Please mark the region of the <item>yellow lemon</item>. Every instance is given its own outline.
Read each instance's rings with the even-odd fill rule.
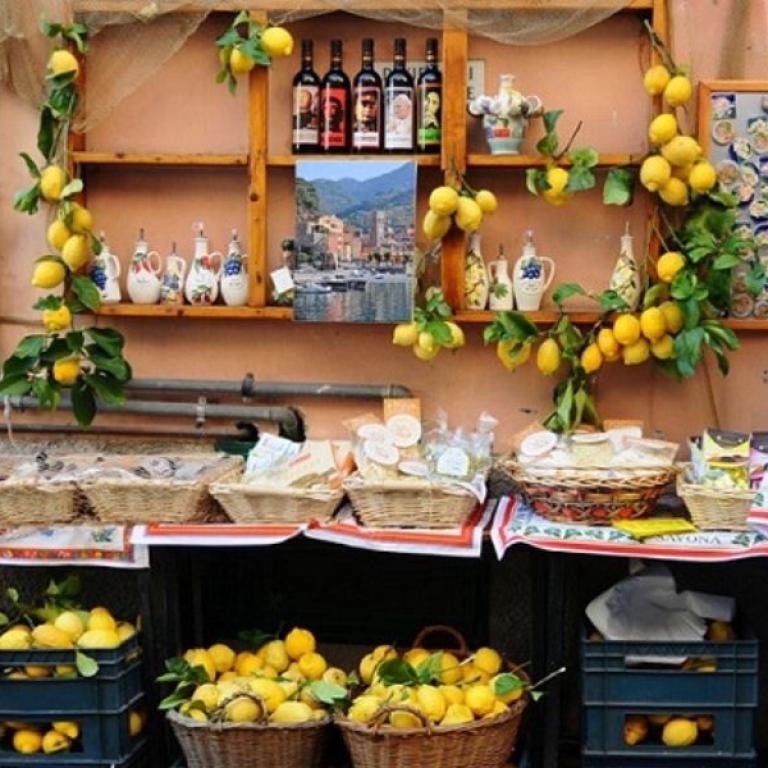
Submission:
[[[674,340],[672,336],[666,334],[651,344],[651,353],[656,359],[665,360],[672,358],[674,355]]]
[[[442,694],[435,686],[429,685],[420,685],[416,691],[416,701],[417,705],[421,711],[427,718],[433,722],[438,722],[444,717],[446,709],[446,702]]]
[[[648,190],[652,192],[656,192],[668,182],[671,177],[672,169],[668,160],[659,155],[651,155],[644,160],[641,166],[640,173],[640,180],[642,185]]]
[[[439,724],[442,726],[455,726],[473,722],[474,716],[472,710],[467,706],[460,703],[452,704],[447,707],[445,715]]]
[[[416,647],[418,648],[412,648],[405,652],[402,659],[416,669],[431,656],[430,652],[423,648]]]
[[[397,658],[398,656],[396,649],[390,645],[378,645],[372,652],[373,658],[378,661],[382,661]]]
[[[35,627],[32,631],[32,639],[33,647],[42,648],[60,649],[72,647],[72,640],[69,634],[54,626],[53,624],[46,623]]]
[[[72,72],[78,74],[80,68],[76,57],[70,51],[63,49],[59,49],[52,52],[48,62],[48,68],[51,74],[56,76]]]
[[[497,699],[494,703],[493,707],[487,714],[483,716],[485,719],[489,719],[497,717],[506,713],[509,711],[508,705],[502,701]]]
[[[83,234],[91,232],[94,225],[93,217],[89,210],[77,203],[73,203],[72,208],[72,212],[71,227],[73,232]]]
[[[255,654],[248,651],[240,652],[236,657],[234,670],[237,676],[244,677],[251,676],[263,667],[263,662],[261,658]]]
[[[52,289],[58,286],[64,281],[66,274],[65,267],[60,262],[49,259],[44,259],[36,264],[31,282],[32,286],[42,289]]]
[[[80,733],[80,727],[77,722],[67,721],[57,721],[50,724],[54,731],[56,731],[64,735],[73,741],[78,738]]]
[[[116,631],[121,642],[121,643],[136,634],[136,627],[129,622],[119,622],[116,628]]]
[[[55,677],[61,677],[68,678],[77,676],[77,670],[75,666],[69,665],[57,665],[55,668]]]
[[[487,647],[481,647],[475,652],[473,663],[480,671],[492,676],[498,673],[502,665],[502,659],[499,653],[494,649]]]
[[[672,177],[680,180],[686,183],[690,182],[689,181],[690,175],[694,167],[694,164],[690,164],[683,166],[674,166],[672,169]]]
[[[425,349],[417,344],[412,347],[413,354],[420,360],[427,362],[435,358],[440,353],[440,348],[437,344],[433,349]]]
[[[622,351],[623,360],[625,365],[634,365],[641,364],[649,358],[650,352],[650,348],[646,339],[641,338],[632,344],[625,346]]]
[[[233,669],[222,674],[218,677],[217,682],[226,682],[231,681],[237,678],[237,674]]]
[[[655,726],[660,727],[664,725],[671,719],[671,715],[667,714],[656,713],[647,716],[649,723]]]
[[[462,678],[462,673],[460,663],[457,657],[453,654],[449,652],[442,652],[440,655],[440,671],[438,675],[439,681],[443,684],[450,685],[458,683]]]
[[[13,746],[16,751],[22,754],[33,754],[39,752],[42,746],[42,736],[39,731],[28,729],[22,729],[15,732],[13,738]]]
[[[451,341],[444,344],[447,349],[457,349],[463,347],[465,344],[465,336],[463,330],[455,323],[451,321],[447,321],[446,323],[451,333]]]
[[[428,239],[433,241],[442,239],[450,229],[452,224],[452,219],[448,216],[440,215],[429,209],[425,215],[422,225],[422,229],[424,234]]]
[[[297,681],[288,679],[281,679],[277,681],[286,695],[286,699],[291,699],[296,696],[299,690],[299,684]],[[310,689],[303,689],[308,691]]]
[[[656,265],[657,274],[660,280],[666,283],[671,283],[677,274],[685,265],[685,260],[682,254],[677,251],[669,251],[661,255]]]
[[[644,74],[643,83],[646,92],[651,95],[658,95],[662,93],[669,82],[671,78],[670,73],[666,67],[662,65],[656,65],[649,68]]]
[[[220,674],[228,671],[233,668],[236,658],[235,653],[229,646],[222,644],[215,644],[208,648],[208,652],[213,661],[216,672]]]
[[[550,187],[542,192],[542,197],[550,204],[557,207],[563,206],[567,202],[569,195],[565,192],[570,176],[568,171],[559,167],[553,167],[548,170],[546,174],[546,180]]]
[[[58,309],[44,310],[42,314],[42,318],[43,324],[48,331],[53,332],[65,329],[70,327],[72,320],[72,316],[68,307],[63,303]]]
[[[453,685],[440,685],[438,689],[445,700],[447,705],[458,704],[464,704],[464,691],[459,686]]]
[[[554,339],[548,338],[539,346],[536,363],[539,371],[544,375],[548,376],[553,375],[559,370],[562,359],[560,347]]]
[[[262,678],[254,678],[249,681],[248,687],[250,691],[264,700],[268,713],[273,713],[277,708],[287,697],[285,692],[279,684],[273,680]]]
[[[362,658],[359,667],[360,679],[367,685],[371,683],[375,672],[375,670],[379,663],[380,662],[373,657],[373,654],[368,654]]]
[[[40,191],[44,199],[48,201],[59,201],[61,193],[67,182],[67,175],[63,168],[57,165],[50,165],[42,171],[39,183],[40,185]]]
[[[284,642],[280,640],[273,640],[260,649],[259,654],[266,665],[272,667],[279,673],[285,671],[291,663]]]
[[[29,633],[13,628],[4,632],[0,637],[0,650],[25,650],[29,648],[31,644],[31,637]]]
[[[665,316],[659,307],[650,307],[642,312],[640,319],[641,334],[651,342],[657,341],[663,337],[667,330]]]
[[[233,75],[239,75],[249,73],[255,66],[255,60],[250,56],[235,46],[231,51],[229,59],[229,69]]]
[[[363,723],[368,723],[379,711],[383,707],[383,702],[379,697],[369,694],[365,694],[355,699],[347,714],[348,718],[354,722]]]
[[[207,722],[208,718],[207,714],[203,711],[197,708],[188,708],[183,714],[188,717],[194,720],[201,722]]]
[[[689,201],[688,187],[685,182],[679,179],[672,177],[658,192],[661,199],[670,206],[677,207],[681,207],[687,205]]]
[[[202,703],[206,710],[210,712],[218,705],[220,696],[218,688],[213,683],[207,683],[197,687],[192,694],[190,701]]]
[[[698,738],[698,727],[696,723],[686,718],[674,718],[665,724],[662,734],[662,741],[667,747],[676,748],[688,747],[695,743]]]
[[[80,375],[81,371],[81,367],[79,358],[66,358],[55,361],[53,367],[53,377],[56,382],[64,386],[72,386]]]
[[[482,716],[487,714],[492,710],[495,700],[495,695],[493,690],[489,684],[474,685],[467,689],[465,693],[465,703],[476,716]]]
[[[142,731],[144,727],[144,716],[139,712],[134,710],[129,713],[129,734],[132,738],[138,736]]]
[[[202,667],[205,671],[209,681],[212,682],[216,679],[216,668],[213,659],[206,649],[200,648],[188,649],[184,654],[183,659],[193,668],[198,667]]]
[[[444,217],[448,217],[457,211],[459,200],[459,193],[452,187],[446,185],[435,188],[431,193],[428,202],[430,210],[436,214]]]
[[[475,200],[484,214],[493,213],[498,209],[498,201],[495,195],[489,190],[482,189],[477,192],[475,196]]]
[[[684,322],[682,312],[679,305],[673,301],[665,301],[658,307],[664,315],[666,326],[669,333],[676,334],[682,329]]]
[[[653,119],[649,127],[649,138],[652,143],[656,145],[666,144],[678,134],[678,124],[675,115],[670,113],[662,113]]]
[[[481,208],[475,200],[469,197],[461,196],[459,199],[455,215],[455,221],[457,226],[464,231],[470,233],[476,231],[481,225],[483,218],[483,212]]]
[[[513,371],[527,362],[531,354],[531,344],[522,344],[516,339],[503,340],[498,342],[496,348],[496,354],[498,359],[505,368],[509,371]]]
[[[69,749],[71,745],[70,739],[65,735],[55,730],[50,730],[43,735],[42,744],[42,749],[45,754],[53,754],[65,751]]]
[[[422,726],[422,722],[417,715],[403,711],[397,711],[391,713],[389,716],[389,721],[390,725],[397,729],[407,730],[421,728]]]
[[[75,234],[69,238],[62,249],[62,258],[71,271],[76,272],[88,261],[89,255],[89,243],[87,237],[81,234]]]
[[[461,665],[463,684],[474,683],[485,683],[489,682],[491,676],[474,665],[474,663]]]
[[[683,75],[676,75],[669,80],[664,89],[664,97],[668,104],[673,107],[682,106],[688,102],[692,95],[692,84],[689,78]]]
[[[647,718],[641,715],[631,716],[626,718],[623,731],[625,743],[631,746],[633,746],[644,741],[648,734],[649,726]]]
[[[66,242],[73,233],[62,220],[57,218],[49,226],[47,232],[47,241],[52,248],[60,251]]]
[[[266,53],[273,57],[277,58],[290,56],[292,52],[294,44],[293,37],[284,27],[274,26],[264,30],[261,37],[261,46]]]
[[[431,354],[434,350],[439,348],[439,345],[437,341],[431,333],[427,331],[421,331],[416,342],[416,346],[422,350],[426,354]]]
[[[302,675],[296,662],[292,662],[289,666],[288,669],[283,672],[281,676],[289,680],[295,681],[299,682],[304,680],[304,676]]]
[[[29,665],[25,667],[25,672],[27,677],[33,679],[40,679],[49,677],[52,671],[51,667]]]
[[[249,697],[243,696],[235,699],[228,703],[224,709],[224,716],[229,722],[242,723],[247,723],[254,722],[262,716],[262,710],[259,704]]]
[[[500,694],[496,693],[497,689],[497,683],[503,675],[498,675],[491,680],[491,686],[498,700],[506,704],[508,704],[518,700],[522,697],[525,691],[525,687],[521,685],[504,694]]]
[[[88,630],[78,639],[77,643],[78,647],[94,649],[111,649],[120,646],[120,639],[116,631],[117,630],[100,629],[98,630]]]
[[[323,674],[321,679],[325,682],[342,686],[346,686],[348,681],[346,672],[338,667],[329,667]]]
[[[688,182],[691,188],[698,193],[705,193],[711,190],[717,182],[717,174],[713,165],[706,159],[695,164],[691,170],[688,178]]]
[[[403,323],[396,326],[393,332],[393,344],[405,347],[412,346],[418,342],[420,330],[417,323],[413,322],[409,323]],[[288,648],[289,657],[294,658],[291,651],[291,647]],[[290,634],[286,639],[286,645],[288,646]]]
[[[701,155],[702,151],[701,147],[695,139],[689,136],[680,135],[673,138],[668,142],[662,146],[661,151],[662,155],[672,166],[683,167],[695,162]]]
[[[601,366],[603,362],[603,357],[601,352],[597,343],[593,342],[586,347],[583,351],[580,358],[581,365],[585,372],[589,374],[596,372]]]
[[[608,328],[603,328],[598,332],[597,341],[598,347],[605,361],[609,362],[613,362],[620,359],[621,353],[619,344],[614,336],[612,329]]]
[[[305,653],[298,661],[299,671],[309,680],[320,680],[327,669],[327,663],[323,656],[315,652]]]
[[[300,723],[307,722],[313,719],[313,709],[303,702],[291,701],[286,701],[279,705],[269,718],[271,722],[278,723]]]
[[[117,623],[111,614],[107,609],[99,607],[92,610],[89,615],[88,622],[88,630],[116,630],[117,626]]]
[[[616,341],[623,346],[627,346],[636,343],[640,337],[641,333],[640,323],[636,316],[631,314],[621,314],[615,319],[613,327],[613,335]]]

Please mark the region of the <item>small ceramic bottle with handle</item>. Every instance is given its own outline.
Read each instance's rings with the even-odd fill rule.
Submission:
[[[222,257],[221,252],[210,252],[209,241],[205,235],[202,221],[198,226],[198,235],[194,241],[194,257],[185,284],[185,296],[188,302],[193,305],[211,305],[215,303],[218,296]]]
[[[121,270],[120,262],[117,256],[111,252],[106,240],[103,230],[100,234],[100,240],[102,248],[101,252],[93,257],[89,273],[91,278],[96,285],[99,291],[101,302],[105,304],[119,303],[121,299],[121,291],[119,281]]]
[[[127,281],[127,288],[129,296],[132,302],[138,304],[156,304],[160,297],[160,289],[161,285],[159,274],[161,267],[159,254],[155,251],[150,251],[142,228],[135,244]]]
[[[183,285],[187,266],[186,262],[182,257],[177,254],[176,243],[172,242],[172,252],[166,258],[166,264],[162,279],[160,298],[161,304],[180,305],[184,303]]]
[[[480,311],[485,309],[488,302],[489,290],[489,282],[488,271],[481,252],[479,232],[470,233],[465,265],[464,295],[465,299],[465,308],[474,311]]]
[[[536,311],[540,308],[543,295],[553,280],[555,271],[555,264],[551,259],[537,255],[533,239],[533,230],[528,230],[525,235],[525,242],[521,256],[515,264],[513,272],[513,283],[515,303],[519,312]]]
[[[514,302],[511,277],[509,275],[508,264],[502,245],[500,245],[497,260],[489,263],[488,268],[490,279],[489,309],[493,311],[512,311]]]
[[[248,299],[248,288],[247,257],[242,253],[241,244],[238,238],[237,229],[232,229],[232,238],[228,246],[227,255],[222,268],[221,285],[221,293],[226,306],[242,306],[246,304]]]

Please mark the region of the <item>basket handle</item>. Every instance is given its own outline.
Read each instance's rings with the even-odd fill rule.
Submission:
[[[388,705],[381,708],[376,714],[372,720],[372,727],[374,736],[378,735],[379,731],[384,721],[388,715],[394,712],[403,712],[411,714],[415,716],[421,721],[421,725],[426,731],[429,736],[432,732],[432,726],[430,721],[420,710],[408,705],[398,704]]]
[[[460,654],[469,655],[469,649],[466,641],[462,634],[456,629],[448,625],[433,625],[423,628],[417,635],[413,642],[413,648],[423,647],[423,644],[428,637],[437,634],[449,635],[456,641],[456,648],[449,650],[454,650]]]
[[[211,721],[216,722],[223,722],[225,710],[228,705],[239,698],[247,698],[258,704],[260,712],[259,718],[256,722],[262,723],[267,721],[268,717],[268,712],[266,704],[262,697],[252,693],[244,691],[233,693],[218,704],[214,711],[211,714]]]

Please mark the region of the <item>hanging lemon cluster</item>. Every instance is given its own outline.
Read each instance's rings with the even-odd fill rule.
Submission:
[[[462,231],[471,233],[479,229],[485,215],[494,213],[498,207],[497,197],[489,190],[473,190],[461,179],[458,188],[448,185],[437,187],[431,193],[429,199],[429,208],[423,221],[423,232],[430,241],[441,240],[448,232],[454,223]]]

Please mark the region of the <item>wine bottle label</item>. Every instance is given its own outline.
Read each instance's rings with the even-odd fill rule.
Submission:
[[[314,85],[299,85],[294,88],[294,100],[293,113],[294,117],[293,130],[293,145],[317,145],[319,141],[319,87]]]
[[[413,89],[409,87],[399,87],[395,86],[387,89],[386,95],[387,99],[386,110],[385,149],[398,149],[413,150],[414,146],[413,103]]]
[[[418,140],[419,146],[435,146],[441,144],[441,125],[442,91],[440,86],[432,84],[419,85],[419,119]]]
[[[346,143],[346,123],[348,116],[347,91],[343,88],[325,88],[322,94],[321,110],[323,117],[323,128],[322,143],[325,148],[338,147],[344,147]]]
[[[362,86],[355,89],[354,102],[353,131],[353,147],[358,148],[370,148],[375,149],[379,147],[380,139],[380,124],[381,90],[374,86]]]

